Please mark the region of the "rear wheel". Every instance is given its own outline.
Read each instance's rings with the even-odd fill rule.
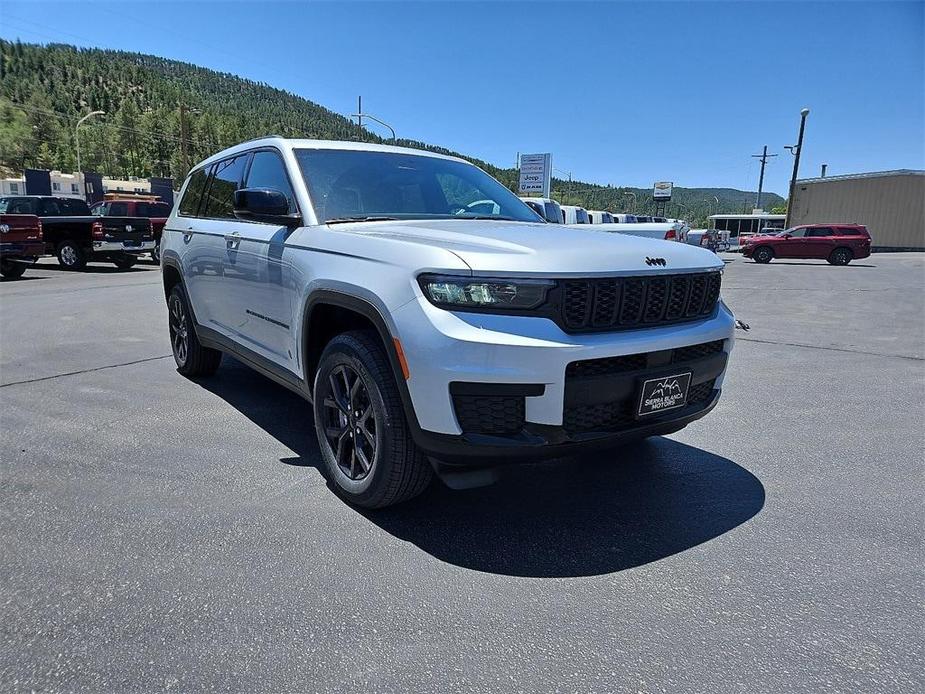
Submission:
[[[432,478],[432,468],[411,439],[395,379],[377,335],[367,331],[352,331],[334,337],[322,353],[313,388],[315,426],[324,464],[324,472],[338,494],[351,503],[368,508],[385,507],[414,497],[426,489]]]
[[[125,256],[116,259],[113,261],[117,268],[124,270],[132,268],[137,262],[137,258],[133,256]]]
[[[829,255],[828,262],[833,265],[842,266],[847,265],[853,258],[852,252],[846,248],[837,248]]]
[[[762,246],[753,251],[752,258],[756,263],[767,264],[774,258],[774,252],[770,247]]]
[[[26,263],[18,263],[2,260],[4,261],[0,261],[0,275],[8,279],[16,279],[21,277],[27,268]]]
[[[212,376],[219,367],[223,355],[220,351],[204,347],[199,341],[193,325],[188,302],[181,284],[177,284],[172,290],[168,299],[169,327],[170,337],[173,354],[179,373],[188,377]]]
[[[85,268],[87,260],[85,251],[74,241],[63,241],[57,247],[56,251],[59,264],[66,269],[71,270],[81,270]]]

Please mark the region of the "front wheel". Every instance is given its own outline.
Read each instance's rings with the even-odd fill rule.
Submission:
[[[137,260],[134,256],[126,256],[118,258],[113,261],[117,268],[124,270],[130,269],[136,264]]]
[[[774,253],[772,249],[765,246],[763,246],[756,249],[753,253],[752,258],[756,263],[765,264],[769,263],[774,258]]]
[[[351,331],[334,337],[323,352],[316,374],[313,388],[315,428],[324,463],[324,472],[338,494],[349,502],[365,508],[381,508],[412,498],[425,490],[432,478],[432,469],[411,438],[394,375],[377,335],[367,331]]]
[[[168,299],[169,329],[172,350],[178,372],[187,377],[212,376],[219,367],[223,355],[220,351],[204,347],[199,341],[192,320],[188,302],[182,286],[178,284],[172,289]]]
[[[85,251],[75,241],[64,241],[57,246],[57,256],[59,264],[66,269],[71,270],[81,270],[85,268],[87,260]]]
[[[17,263],[9,261],[0,261],[0,275],[8,279],[16,279],[21,278],[27,268],[26,263]]]
[[[159,241],[155,244],[155,248],[151,252],[150,256],[155,265],[160,265],[160,243]]]
[[[849,249],[845,248],[839,248],[834,250],[828,258],[828,262],[833,265],[840,266],[848,265],[853,258],[853,255]]]

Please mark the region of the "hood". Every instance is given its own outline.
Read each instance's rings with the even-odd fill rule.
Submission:
[[[427,245],[451,251],[461,259],[478,275],[583,276],[625,274],[653,274],[718,269],[725,265],[713,252],[681,243],[595,231],[592,224],[586,229],[554,224],[530,223],[481,220],[410,220],[405,221],[375,222],[339,225],[332,228],[342,232]],[[664,259],[665,264],[646,262],[647,259]]]

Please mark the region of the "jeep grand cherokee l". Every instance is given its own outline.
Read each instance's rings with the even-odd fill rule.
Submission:
[[[734,319],[719,297],[723,263],[712,253],[689,245],[549,225],[494,178],[463,160],[422,151],[371,144],[266,138],[234,146],[198,164],[189,175],[162,235],[162,270],[173,353],[180,373],[192,378],[214,374],[225,351],[311,401],[324,472],[340,495],[359,506],[382,507],[420,494],[435,472],[452,483],[500,462],[552,457],[677,431],[710,411],[718,400],[733,339]]]

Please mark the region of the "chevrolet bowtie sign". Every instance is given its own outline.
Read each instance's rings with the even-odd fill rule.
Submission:
[[[520,156],[519,193],[548,198],[550,194],[551,172],[551,154],[524,154]]]
[[[673,183],[664,181],[662,182],[657,182],[654,184],[653,195],[654,200],[659,201],[666,201],[671,200]]]

